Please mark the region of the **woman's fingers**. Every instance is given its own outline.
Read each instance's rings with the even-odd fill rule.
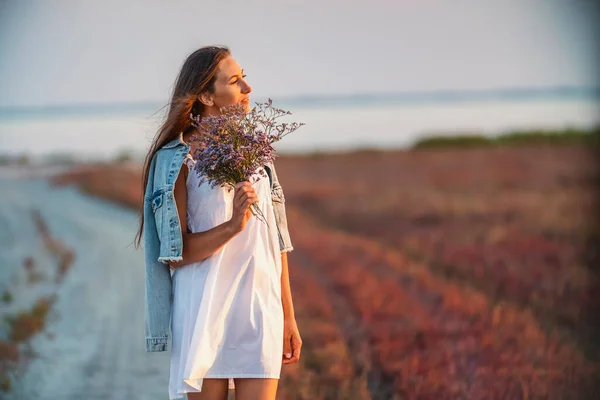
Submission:
[[[301,352],[301,345],[294,345],[292,342],[292,356],[288,359],[284,358],[283,361],[284,364],[291,364],[299,361],[300,356]]]
[[[252,204],[258,202],[258,199],[256,198],[249,198],[243,203],[242,208],[246,209],[248,207]]]
[[[291,364],[299,361],[302,345],[302,341],[298,333],[292,333],[288,338],[286,334],[284,334],[284,353],[283,364]],[[290,353],[292,357],[288,358],[286,357],[286,353]]]
[[[244,193],[241,195],[236,199],[234,199],[234,205],[239,206],[243,205],[245,201],[249,200],[247,199],[258,201],[258,195],[253,190]]]
[[[254,193],[247,193],[239,198],[237,201],[234,201],[234,206],[239,207],[243,207],[248,206],[244,204],[249,200],[251,205],[254,202],[258,202],[258,196]]]
[[[301,352],[301,345],[296,343],[294,343],[293,346],[293,352],[292,357],[290,361],[292,362],[296,362],[299,361],[300,356]]]
[[[256,194],[254,189],[250,183],[246,181],[239,183],[235,185],[234,202],[238,201],[246,194],[247,194],[251,193],[255,195]]]
[[[236,189],[238,189],[242,187],[252,187],[252,184],[248,181],[243,181],[235,184],[234,187]]]

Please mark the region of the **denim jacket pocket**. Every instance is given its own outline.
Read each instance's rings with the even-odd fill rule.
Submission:
[[[282,187],[278,182],[273,182],[271,190],[272,201],[279,203],[285,203],[285,198]]]
[[[280,251],[291,251],[293,248],[288,230],[287,219],[285,208],[285,198],[282,187],[278,182],[273,182],[271,193],[273,206],[279,239]]]
[[[164,189],[158,189],[152,194],[151,199],[151,204],[156,224],[157,231],[160,237],[162,230],[163,214],[162,209],[164,193]]]

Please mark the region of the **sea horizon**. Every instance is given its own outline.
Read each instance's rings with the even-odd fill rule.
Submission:
[[[564,86],[532,87],[517,87],[469,90],[442,90],[376,93],[322,94],[272,97],[275,106],[285,108],[312,109],[322,107],[334,108],[341,107],[364,106],[373,107],[386,105],[411,106],[476,102],[501,102],[524,101],[553,100],[583,100],[600,101],[600,87]],[[62,116],[66,117],[91,115],[95,116],[152,114],[159,112],[168,105],[168,101],[150,100],[146,101],[84,102],[62,103],[39,105],[18,105],[0,106],[0,120],[13,119],[36,116],[45,117],[51,116],[58,117]],[[266,102],[268,97],[259,97],[255,98],[251,96],[252,104],[259,102]]]
[[[500,90],[415,92],[318,96],[301,96],[273,99],[274,106],[292,111],[282,121],[303,122],[307,124],[274,145],[279,154],[298,154],[342,152],[364,149],[406,149],[422,138],[431,136],[476,135],[493,136],[516,131],[574,129],[588,129],[600,125],[600,88],[564,87],[545,88],[515,88]],[[145,154],[165,115],[167,108],[159,102],[122,102],[118,103],[88,103],[0,108],[0,155],[11,157],[25,155],[34,160],[48,157],[83,160],[108,160],[128,154],[137,159]],[[252,99],[253,103],[267,101],[258,97]]]

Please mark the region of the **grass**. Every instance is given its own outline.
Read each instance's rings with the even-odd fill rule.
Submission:
[[[579,129],[569,128],[562,130],[543,130],[515,131],[494,137],[490,137],[479,134],[464,134],[451,136],[445,135],[432,135],[417,141],[412,148],[417,149],[446,148],[463,148],[484,147],[507,146],[534,145],[562,145],[581,144],[597,146],[600,142],[600,126],[589,129]]]
[[[5,317],[5,321],[9,324],[9,339],[14,342],[20,343],[28,340],[35,335],[43,330],[45,326],[47,317],[55,298],[53,295],[49,297],[43,297],[38,300],[30,310],[19,313],[15,315],[9,315]]]

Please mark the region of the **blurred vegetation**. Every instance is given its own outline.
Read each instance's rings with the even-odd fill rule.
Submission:
[[[76,165],[77,161],[74,154],[67,152],[61,152],[57,151],[49,154],[44,157],[44,161],[46,165],[52,165],[71,166]]]
[[[0,154],[0,166],[13,165],[20,165],[24,166],[30,164],[30,157],[26,154],[10,155],[12,154]]]
[[[416,149],[443,148],[458,148],[484,147],[507,146],[534,145],[564,145],[579,144],[597,146],[600,144],[600,125],[590,129],[580,129],[570,128],[559,130],[541,130],[515,131],[493,137],[489,137],[479,134],[467,134],[448,136],[434,135],[426,137],[417,141],[411,148]]]
[[[2,302],[7,303],[11,303],[13,299],[12,293],[8,290],[5,290],[2,295]]]
[[[133,152],[134,151],[128,150],[120,150],[114,158],[115,163],[123,163],[127,162],[132,161],[135,159]]]
[[[9,340],[15,342],[22,342],[26,341],[36,334],[44,329],[46,322],[47,316],[55,299],[55,295],[39,298],[30,311],[21,312],[16,315],[8,315],[4,316],[4,322],[9,325]]]
[[[38,298],[36,302],[30,310],[22,311],[14,315],[11,314],[3,315],[2,323],[8,327],[8,337],[4,339],[0,339],[0,391],[5,393],[11,391],[11,375],[18,374],[19,363],[21,359],[21,351],[19,348],[19,344],[26,342],[45,328],[48,316],[56,299],[56,294]],[[6,303],[7,291],[4,292],[4,300]]]

